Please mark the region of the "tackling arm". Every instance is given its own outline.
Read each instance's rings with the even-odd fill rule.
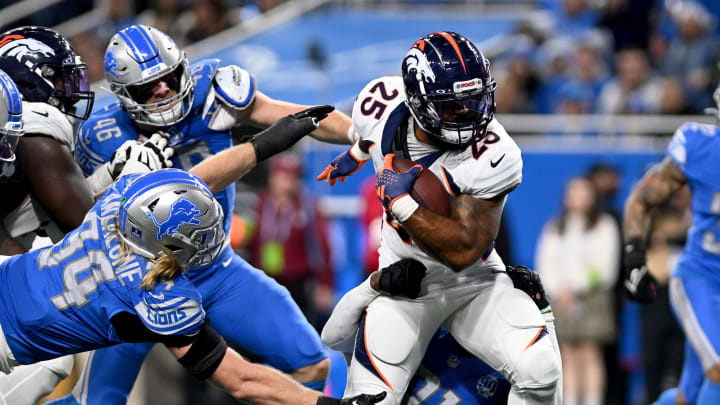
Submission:
[[[73,159],[72,153],[68,147],[49,137],[25,135],[19,141],[17,154],[22,174],[34,199],[42,204],[50,216],[57,224],[63,232],[69,232],[81,224],[85,215],[94,203],[93,195],[80,169]]]
[[[253,103],[248,109],[242,112],[246,117],[265,125],[270,125],[284,116],[301,111],[309,107],[271,98],[258,91],[255,96]],[[334,111],[328,115],[326,119],[322,121],[319,127],[311,133],[312,137],[324,142],[340,144],[351,144],[349,132],[351,131],[352,123],[351,119],[345,114],[339,111]]]
[[[623,219],[623,234],[626,242],[638,238],[645,239],[649,226],[649,210],[661,204],[671,197],[671,195],[685,184],[686,180],[684,175],[671,158],[666,157],[662,162],[653,166],[645,175],[632,191],[625,205]]]
[[[436,257],[458,271],[476,262],[487,250],[495,239],[498,232],[505,199],[504,195],[487,200],[479,199],[463,193],[451,203],[451,217],[444,217],[420,206],[408,219],[403,222],[403,227],[410,233],[413,238],[417,239],[434,253]]]

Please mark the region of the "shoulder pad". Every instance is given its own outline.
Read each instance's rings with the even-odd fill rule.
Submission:
[[[358,95],[353,106],[352,115],[353,127],[358,135],[359,139],[367,139],[379,143],[382,138],[383,131],[393,111],[401,104],[405,102],[405,94],[403,86],[402,78],[398,76],[386,76],[372,81],[363,88]]]
[[[488,134],[475,145],[470,147],[464,152],[465,156],[461,164],[453,168],[444,168],[446,172],[451,172],[451,177],[455,184],[460,193],[469,194],[476,198],[487,199],[493,198],[508,192],[518,186],[522,180],[522,162],[521,151],[515,142],[497,121],[493,119],[488,128]]]
[[[191,335],[196,333],[200,330],[205,319],[205,313],[202,307],[200,293],[190,282],[184,273],[178,277],[170,281],[157,284],[151,291],[141,290],[140,298],[134,307],[138,316],[146,327],[153,332],[164,335]]]
[[[214,78],[213,83],[216,93],[216,98],[227,105],[235,109],[244,109],[251,103],[254,98],[256,89],[255,82],[255,78],[247,71],[235,65],[218,68]]]
[[[23,121],[25,132],[28,134],[42,135],[55,139],[59,142],[68,146],[73,149],[74,145],[73,138],[73,128],[66,115],[56,108],[46,103],[34,102],[23,102]]]

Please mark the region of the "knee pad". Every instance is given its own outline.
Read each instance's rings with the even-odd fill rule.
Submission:
[[[519,392],[529,392],[536,391],[538,396],[552,396],[560,381],[562,373],[561,364],[554,351],[548,336],[545,336],[528,348],[521,354],[517,363],[512,383]]]
[[[61,380],[69,376],[72,370],[74,363],[74,355],[67,355],[54,359],[48,360],[38,363],[40,365],[48,369],[58,376]]]
[[[391,309],[383,308],[378,309],[367,313],[364,323],[366,327],[362,330],[357,333],[364,333],[363,337],[368,345],[368,348],[371,354],[383,362],[394,365],[400,364],[407,359],[418,340],[418,335],[417,328],[409,322],[402,313]]]

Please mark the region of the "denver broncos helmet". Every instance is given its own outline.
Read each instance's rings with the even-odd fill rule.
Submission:
[[[402,74],[406,95],[406,103],[419,126],[444,144],[453,147],[465,147],[474,140],[485,135],[488,124],[492,121],[495,110],[494,91],[497,85],[489,70],[489,62],[470,40],[454,32],[435,32],[419,39],[407,53],[402,64]]]
[[[208,265],[215,259],[222,249],[225,237],[223,227],[223,210],[203,181],[191,173],[176,169],[162,169],[139,176],[133,180],[123,193],[118,218],[119,236],[134,252],[150,259],[155,259],[166,253],[172,253],[183,266],[197,267]]]
[[[47,103],[54,106],[67,115],[84,120],[88,118],[92,110],[94,94],[90,89],[86,66],[75,52],[68,41],[60,34],[48,28],[28,26],[14,29],[0,34],[0,68],[10,76],[17,85],[26,101]]]
[[[148,125],[164,127],[172,125],[184,119],[190,111],[193,103],[194,95],[193,82],[189,75],[187,58],[184,51],[180,50],[172,39],[161,30],[143,25],[133,25],[120,31],[111,38],[104,57],[104,72],[112,90],[122,103],[125,109],[135,122]],[[159,81],[164,81],[169,90],[173,90],[176,94],[156,102],[149,102],[154,86]]]

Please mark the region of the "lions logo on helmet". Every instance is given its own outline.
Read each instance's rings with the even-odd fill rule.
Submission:
[[[176,201],[172,204],[168,218],[162,222],[158,222],[154,215],[150,212],[146,212],[145,215],[149,217],[158,228],[157,240],[161,240],[164,235],[172,235],[177,233],[179,226],[184,224],[195,225],[199,225],[201,221],[195,218],[201,213],[192,202],[182,198]]]

